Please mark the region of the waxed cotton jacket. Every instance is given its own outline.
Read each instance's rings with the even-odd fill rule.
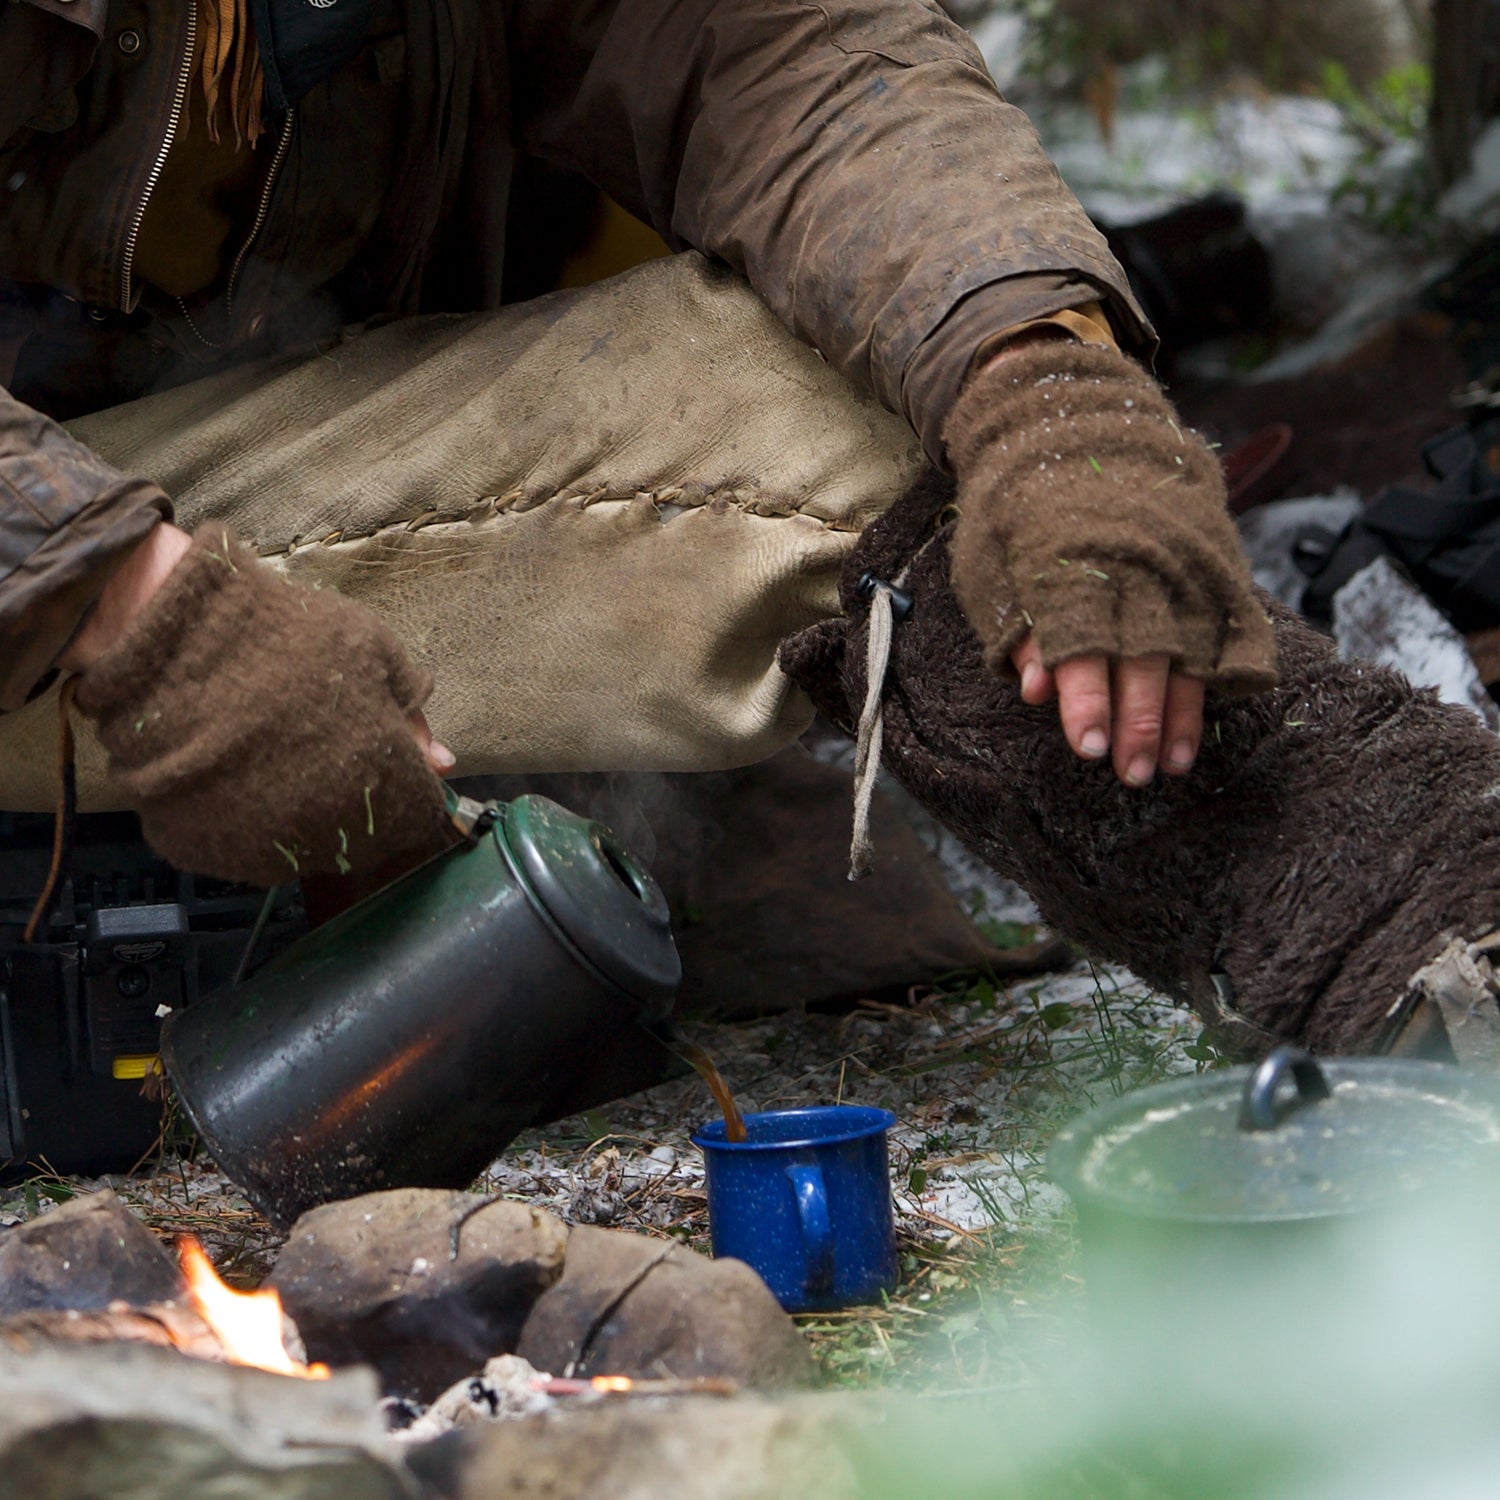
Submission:
[[[238,237],[225,283],[192,304],[171,302],[144,285],[133,264],[136,235],[183,110],[195,16],[192,0],[10,0],[0,12],[0,709],[24,702],[73,633],[112,567],[171,507],[152,481],[115,472],[54,424],[252,356],[307,347],[345,323],[405,311],[482,309],[499,302],[508,183],[517,150],[583,174],[660,232],[673,248],[694,247],[737,268],[781,319],[847,376],[908,418],[937,458],[941,422],[981,341],[1024,320],[1102,300],[1126,346],[1144,350],[1151,339],[1116,261],[1047,161],[1025,116],[1001,101],[971,40],[925,0],[357,0],[357,34],[329,52],[334,69],[286,66],[299,95],[273,114],[253,214]]]

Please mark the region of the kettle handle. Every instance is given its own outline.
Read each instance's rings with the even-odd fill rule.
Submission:
[[[481,801],[458,793],[446,782],[443,787],[446,811],[455,828],[466,843],[472,845],[478,842],[504,811],[505,804],[493,799]]]
[[[1307,1105],[1330,1097],[1331,1091],[1325,1075],[1313,1056],[1302,1049],[1284,1044],[1270,1053],[1252,1073],[1246,1085],[1238,1121],[1239,1129],[1251,1132],[1263,1132],[1276,1128],[1292,1112]],[[1297,1090],[1291,1098],[1278,1099],[1278,1091],[1289,1076]]]

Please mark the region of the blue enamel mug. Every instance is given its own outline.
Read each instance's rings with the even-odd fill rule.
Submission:
[[[790,1312],[826,1310],[871,1301],[895,1285],[898,1271],[886,1136],[896,1117],[884,1109],[857,1106],[828,1106],[745,1115],[747,1141],[730,1142],[722,1119],[703,1126],[691,1138],[704,1152],[713,1255],[743,1260],[761,1275],[783,1308]]]

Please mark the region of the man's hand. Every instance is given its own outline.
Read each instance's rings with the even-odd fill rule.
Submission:
[[[265,886],[315,874],[362,876],[390,867],[408,868],[456,839],[435,770],[449,768],[451,757],[433,743],[421,710],[432,680],[413,666],[390,631],[373,614],[330,590],[309,589],[286,581],[218,525],[208,524],[181,546],[176,534],[149,541],[111,580],[110,596],[75,640],[65,664],[82,668],[74,703],[96,725],[114,777],[156,851],[183,870]]]
[[[1200,439],[1180,426],[1158,386],[1137,366],[1111,348],[1079,344],[1042,328],[1009,346],[973,374],[956,403],[945,434],[959,485],[960,514],[952,542],[953,586],[995,669],[1016,671],[1024,700],[1038,705],[1057,697],[1062,730],[1074,751],[1088,760],[1110,756],[1115,773],[1128,785],[1145,786],[1159,768],[1176,775],[1190,770],[1200,745],[1205,688],[1243,693],[1275,683],[1273,631],[1256,599],[1225,504],[1218,462]]]
[[[1204,682],[1170,670],[1170,658],[1162,654],[1119,660],[1100,655],[1069,658],[1048,671],[1033,637],[1028,635],[1010,655],[1026,702],[1040,705],[1057,697],[1062,728],[1071,748],[1084,759],[1100,759],[1112,751],[1112,764],[1119,779],[1131,786],[1146,786],[1159,766],[1168,774],[1181,775],[1192,767],[1201,741]]]
[[[1039,705],[1058,698],[1061,726],[1072,749],[1084,759],[1100,759],[1110,752],[1116,776],[1130,786],[1146,786],[1158,768],[1179,776],[1191,768],[1201,742],[1204,683],[1171,670],[1170,658],[1162,654],[1119,660],[1101,654],[1072,658],[1048,671],[1033,636],[1029,632],[1009,655],[1026,702]],[[1007,345],[980,368],[993,368],[1026,347],[1067,337],[1061,332],[1038,327]]]
[[[430,768],[439,777],[445,776],[453,770],[456,764],[456,757],[446,745],[434,739],[424,713],[419,710],[409,716],[408,722],[414,737]]]
[[[122,635],[164,583],[191,546],[189,534],[166,521],[158,524],[114,572],[91,612],[57,663],[69,672],[83,673]],[[411,730],[432,771],[441,777],[454,768],[456,758],[446,746],[434,740],[424,714],[419,710],[410,716]]]

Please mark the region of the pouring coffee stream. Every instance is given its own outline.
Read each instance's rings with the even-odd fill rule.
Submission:
[[[672,1043],[673,1050],[696,1069],[711,1091],[723,1115],[725,1122],[725,1137],[729,1142],[742,1143],[747,1140],[747,1132],[743,1117],[731,1091],[716,1065],[705,1051],[693,1044],[678,1040]]]

